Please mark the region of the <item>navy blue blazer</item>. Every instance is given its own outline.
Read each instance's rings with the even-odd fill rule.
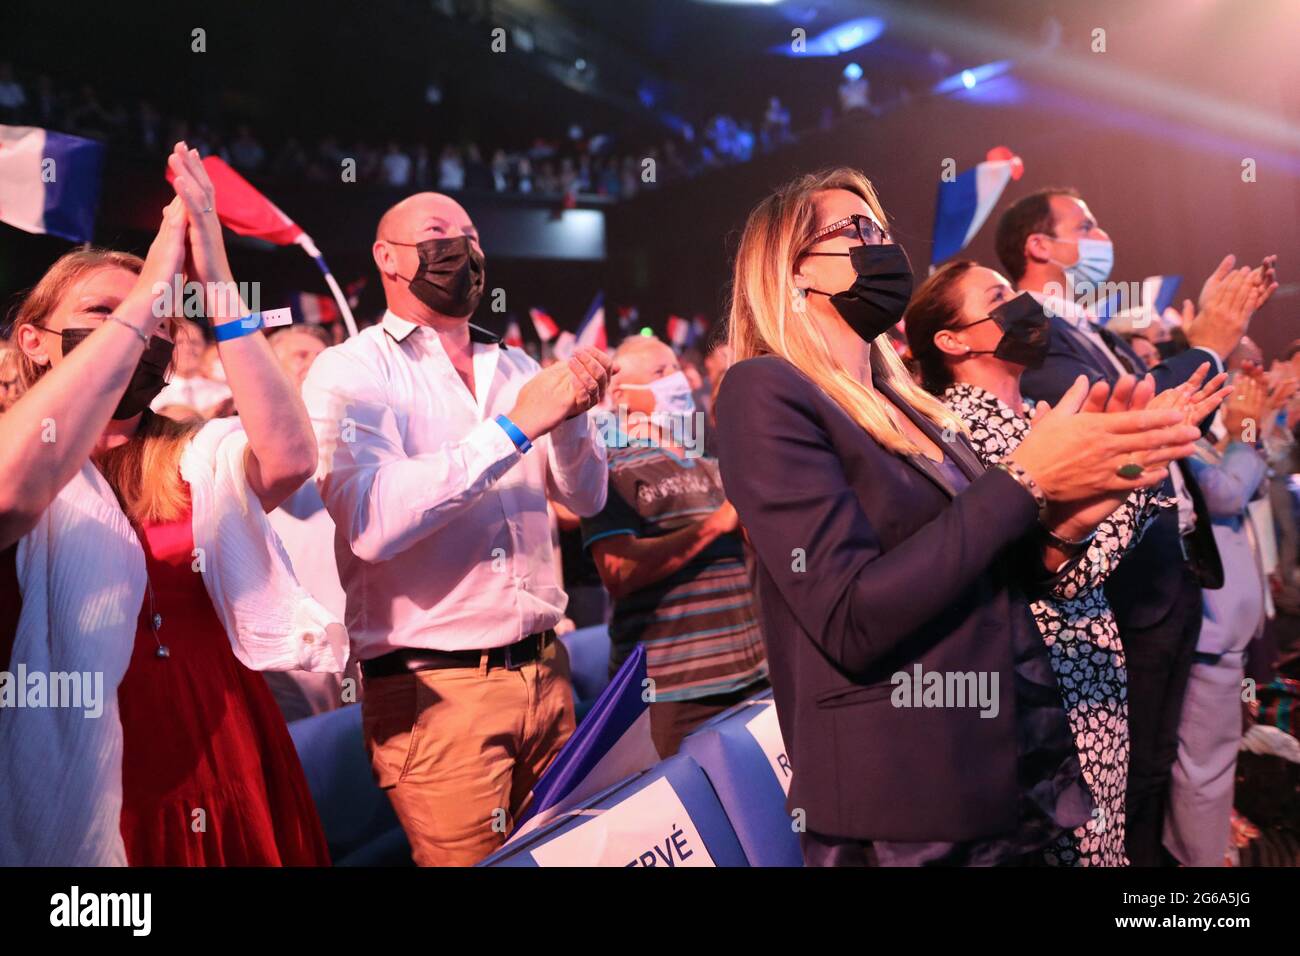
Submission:
[[[1048,655],[1033,622],[1022,582],[1040,562],[1037,545],[1015,546],[1037,526],[1034,499],[1002,470],[985,470],[964,438],[944,443],[935,425],[896,402],[957,464],[971,482],[959,495],[925,456],[901,457],[881,446],[802,373],[780,357],[766,356],[739,362],[728,371],[718,395],[716,441],[725,488],[755,547],[764,637],[781,730],[795,771],[787,805],[805,810],[810,831],[843,838],[898,841],[973,840],[1007,833],[1017,827],[1017,746],[1012,641],[1028,639],[1033,654]],[[920,664],[924,672],[982,672],[998,674],[998,716],[981,717],[977,708],[902,708],[891,704],[892,675]],[[1063,708],[1048,713],[1050,738],[1068,751],[1073,747]]]
[[[1102,379],[1112,384],[1121,376],[1111,361],[1069,322],[1058,316],[1052,316],[1049,352],[1043,365],[1037,369],[1026,369],[1021,380],[1021,390],[1027,396],[1054,404],[1082,373],[1091,383]],[[1139,375],[1149,372],[1153,376],[1158,392],[1184,383],[1202,363],[1210,360],[1210,354],[1200,349],[1188,349],[1149,368],[1122,337],[1099,325],[1098,332],[1109,347]]]
[[[1116,568],[1104,587],[1122,632],[1135,627],[1149,627],[1164,619],[1179,596],[1185,574],[1190,573],[1203,587],[1217,588],[1223,585],[1223,572],[1210,517],[1194,475],[1185,467],[1181,473],[1197,514],[1196,530],[1189,538],[1185,557],[1175,509],[1164,509],[1147,529],[1141,540]],[[1041,368],[1025,370],[1020,387],[1026,397],[1055,403],[1081,373],[1092,382],[1103,380],[1113,384],[1120,376],[1113,363],[1066,320],[1052,316],[1049,354]],[[1110,348],[1139,375],[1149,371],[1160,391],[1182,384],[1211,356],[1201,349],[1188,349],[1149,369],[1123,338],[1100,326],[1098,332]],[[1212,417],[1202,425],[1208,429]]]

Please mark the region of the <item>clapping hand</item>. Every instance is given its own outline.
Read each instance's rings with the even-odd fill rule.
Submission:
[[[1233,390],[1227,383],[1228,377],[1226,373],[1220,373],[1206,381],[1210,366],[1209,362],[1201,364],[1185,383],[1157,394],[1146,407],[1151,408],[1174,408],[1184,412],[1184,421],[1190,424],[1196,424],[1202,421],[1218,408]]]
[[[216,321],[240,318],[246,310],[233,280],[226,252],[221,223],[215,211],[215,190],[197,150],[187,148],[185,142],[178,142],[168,157],[168,166],[173,175],[172,184],[177,196],[183,201],[188,221],[187,235],[189,274],[204,285],[207,316]]]
[[[1225,359],[1236,347],[1247,328],[1251,317],[1271,296],[1278,287],[1275,268],[1276,256],[1267,256],[1258,267],[1234,269],[1235,256],[1227,255],[1203,285],[1196,307],[1192,307],[1190,300],[1184,303],[1184,328],[1190,345],[1207,348]]]
[[[567,362],[558,362],[540,371],[521,388],[515,404],[508,416],[531,440],[550,431],[562,422],[585,412],[601,401],[608,386],[610,376],[616,371],[612,358],[598,349],[585,347],[577,350]]]

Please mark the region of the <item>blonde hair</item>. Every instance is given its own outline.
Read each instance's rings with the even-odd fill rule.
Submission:
[[[798,291],[794,283],[795,266],[816,230],[815,194],[827,190],[844,189],[862,198],[882,226],[887,226],[885,214],[871,183],[860,171],[847,167],[834,167],[794,179],[758,204],[746,222],[735,260],[728,335],[734,362],[765,354],[779,355],[804,373],[876,441],[897,454],[919,453],[919,448],[894,422],[884,398],[854,375],[831,347],[817,323],[792,314]],[[887,384],[909,405],[940,428],[964,432],[964,426],[954,414],[914,382],[885,332],[872,341],[871,366],[873,380]]]
[[[126,442],[95,456],[96,463],[115,493],[125,513],[136,523],[175,520],[185,513],[190,498],[178,471],[181,453],[203,422],[176,422],[145,411],[136,434]],[[68,252],[57,260],[19,304],[12,324],[11,339],[23,325],[43,326],[74,284],[100,269],[120,268],[139,275],[144,262],[134,254],[87,247]],[[20,349],[18,359],[20,382],[24,392],[49,370],[49,366],[36,363]]]

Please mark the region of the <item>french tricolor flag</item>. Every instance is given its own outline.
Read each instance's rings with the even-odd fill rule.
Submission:
[[[666,329],[669,340],[674,349],[679,351],[687,347],[690,342],[692,332],[690,323],[685,318],[675,315],[670,315],[666,323]]]
[[[691,323],[691,330],[690,345],[697,346],[707,341],[709,330],[709,320],[702,314],[696,314]]]
[[[649,705],[645,698],[647,670],[644,645],[638,644],[534,787],[528,805],[507,842],[517,839],[561,815],[580,806],[586,800],[624,779],[641,772],[660,761],[650,733]]]
[[[933,267],[964,249],[987,220],[1009,182],[1023,175],[1023,161],[1003,146],[989,151],[986,160],[948,182],[940,181],[937,199],[931,263]]]
[[[556,337],[559,333],[559,327],[553,318],[543,310],[538,308],[530,308],[529,314],[539,338],[543,343],[548,342]]]
[[[1142,316],[1145,323],[1158,322],[1166,309],[1172,305],[1182,278],[1178,275],[1157,275],[1144,278],[1141,285],[1139,302],[1125,302],[1121,294],[1127,287],[1122,286],[1105,300],[1096,305],[1097,320],[1103,325],[1123,314]]]
[[[522,331],[517,320],[511,318],[508,322],[504,331],[502,339],[505,345],[513,347],[522,348],[524,343]]]
[[[328,324],[336,321],[342,316],[333,297],[307,292],[301,292],[291,296],[291,306],[301,322],[311,325],[319,325]]]
[[[603,291],[597,293],[576,333],[576,347],[593,347],[603,351],[609,348],[605,326],[605,316]]]
[[[100,191],[104,151],[103,145],[95,141],[34,127],[0,126],[0,221],[31,233],[54,235],[75,242],[90,242],[93,238],[95,217]]]

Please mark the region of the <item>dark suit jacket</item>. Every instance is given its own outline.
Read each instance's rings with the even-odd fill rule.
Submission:
[[[938,429],[918,415],[911,416],[956,462],[972,483],[956,497],[939,469],[922,455],[906,460],[879,445],[812,382],[782,358],[767,356],[740,362],[728,371],[718,396],[716,440],[725,487],[757,551],[757,582],[769,666],[781,728],[795,770],[788,806],[806,810],[809,830],[836,837],[894,841],[970,840],[1007,833],[1017,827],[1017,747],[1012,640],[1027,638],[1034,654],[1046,654],[1019,583],[1037,546],[1013,547],[1037,525],[1033,498],[1002,470],[985,471],[965,440],[943,443]],[[924,672],[982,672],[998,674],[998,716],[980,717],[978,708],[901,708],[891,704],[892,675],[920,663]],[[1063,709],[1048,713],[1049,736],[1068,750],[1072,746]]]
[[[1164,510],[1148,528],[1138,545],[1125,557],[1107,581],[1105,590],[1122,632],[1151,626],[1166,617],[1184,584],[1185,568],[1203,587],[1222,587],[1223,573],[1209,515],[1194,476],[1187,468],[1180,471],[1197,513],[1196,529],[1189,541],[1189,555],[1185,559],[1175,510]],[[1093,382],[1102,379],[1113,384],[1120,377],[1112,362],[1067,321],[1054,315],[1051,320],[1051,343],[1046,361],[1039,369],[1027,369],[1020,380],[1024,396],[1055,403],[1081,373]],[[1150,372],[1159,392],[1183,383],[1211,356],[1200,349],[1188,349],[1149,369],[1121,337],[1102,327],[1098,330],[1109,347],[1138,374]]]

